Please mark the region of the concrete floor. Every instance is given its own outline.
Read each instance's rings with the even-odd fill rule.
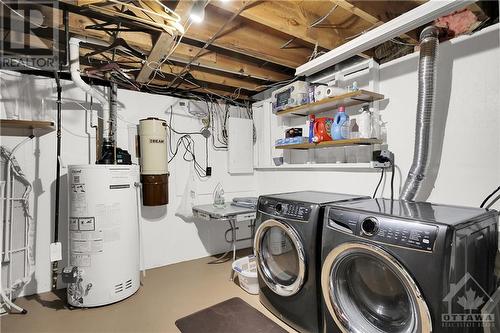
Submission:
[[[46,293],[18,299],[16,303],[28,310],[28,315],[10,314],[0,318],[1,333],[14,332],[49,332],[53,333],[62,332],[179,332],[175,325],[176,320],[192,313],[233,297],[239,297],[260,311],[290,332],[295,332],[276,318],[259,303],[258,296],[248,294],[234,282],[229,281],[230,262],[212,265],[206,264],[214,258],[209,257],[148,270],[142,286],[136,294],[125,300],[114,304],[98,308],[68,310],[65,306],[65,302],[58,296],[65,297],[64,293],[59,296],[53,293]]]

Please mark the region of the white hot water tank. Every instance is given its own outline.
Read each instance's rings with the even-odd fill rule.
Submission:
[[[63,270],[63,281],[68,283],[67,299],[69,304],[76,307],[92,307],[114,303],[130,296],[138,290],[140,284],[138,198],[139,168],[133,165],[72,165],[68,169],[69,185],[69,241],[70,265]]]

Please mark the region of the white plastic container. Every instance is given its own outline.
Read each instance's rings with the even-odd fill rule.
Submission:
[[[258,280],[257,275],[257,263],[254,255],[250,255],[237,260],[232,263],[232,268],[237,274],[239,283],[242,288],[246,291],[251,294],[258,294],[259,290]]]

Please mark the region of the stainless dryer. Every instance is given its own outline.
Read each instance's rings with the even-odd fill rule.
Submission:
[[[259,199],[254,245],[254,249],[258,265],[258,274],[260,291],[259,295],[261,303],[278,317],[300,332],[318,332],[320,328],[320,295],[318,279],[319,267],[321,225],[323,218],[323,206],[329,203],[352,200],[366,197],[351,195],[309,191],[261,196]]]
[[[498,238],[498,212],[480,209],[381,199],[372,199],[355,202],[334,204],[326,208],[322,240],[322,253],[321,284],[325,332],[354,332],[359,333],[482,332],[482,327],[493,319],[481,314],[481,309],[490,303],[490,297],[497,285],[494,269]]]

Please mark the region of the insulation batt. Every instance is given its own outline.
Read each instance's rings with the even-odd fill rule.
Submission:
[[[478,24],[478,18],[473,12],[468,9],[464,9],[445,16],[443,16],[435,20],[435,26],[446,29],[447,33],[447,37],[450,38],[463,34],[471,32]]]

